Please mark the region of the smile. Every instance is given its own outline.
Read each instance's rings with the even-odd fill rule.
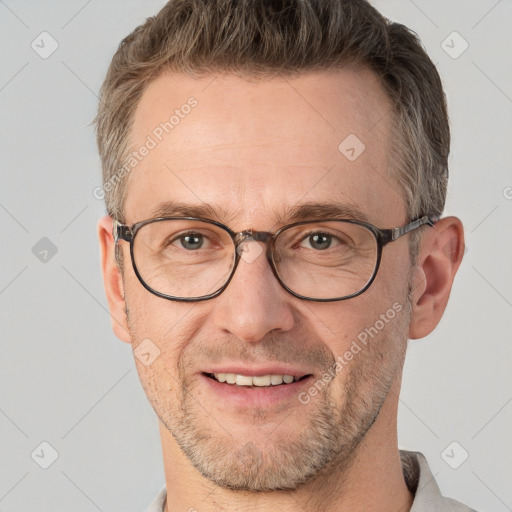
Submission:
[[[290,384],[308,377],[308,374],[301,377],[286,375],[273,374],[254,376],[250,376],[232,373],[205,373],[206,376],[215,380],[221,383],[226,383],[232,385],[248,387],[266,387]]]

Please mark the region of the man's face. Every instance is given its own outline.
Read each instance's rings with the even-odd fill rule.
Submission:
[[[157,415],[191,462],[205,476],[221,486],[248,490],[293,489],[322,470],[351,461],[367,432],[375,431],[378,411],[394,411],[406,343],[408,316],[408,236],[385,247],[379,272],[372,286],[359,297],[337,302],[310,302],[294,297],[278,284],[263,253],[251,262],[242,259],[227,289],[214,299],[193,303],[169,301],[151,294],[136,279],[124,241],[124,290],[133,349],[149,338],[161,353],[148,367],[136,359],[140,379]],[[387,229],[407,222],[404,202],[389,168],[389,153],[394,145],[389,103],[371,71],[351,70],[254,81],[228,76],[197,78],[163,74],[146,89],[136,111],[131,141],[133,151],[146,143],[148,136],[178,108],[183,117],[130,173],[125,204],[126,225],[148,219],[159,203],[172,202],[195,206],[209,205],[218,212],[216,219],[238,232],[249,228],[274,232],[286,222],[286,211],[305,203],[341,203],[360,209],[373,224]],[[214,381],[204,373],[223,371],[252,375],[255,368],[259,374],[310,375],[297,383],[254,389]],[[180,109],[191,96],[198,101],[193,109]],[[351,144],[339,145],[352,133]],[[332,379],[321,382],[329,370]]]

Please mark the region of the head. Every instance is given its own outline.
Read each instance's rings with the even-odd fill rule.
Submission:
[[[292,209],[308,206],[311,219],[321,220],[332,208],[316,206],[343,204],[380,228],[398,227],[424,215],[441,216],[444,207],[448,174],[449,132],[445,101],[439,75],[414,34],[402,25],[389,22],[365,1],[296,1],[174,0],[124,39],[115,55],[102,88],[96,125],[108,215],[98,223],[105,284],[116,335],[134,347],[151,347],[151,365],[135,358],[141,382],[167,434],[202,475],[223,487],[256,491],[294,488],[335,467],[348,467],[370,438],[379,439],[393,430],[401,372],[408,339],[424,337],[434,329],[444,312],[454,276],[462,257],[462,227],[455,217],[442,219],[433,227],[423,227],[384,247],[379,273],[368,290],[349,300],[313,303],[289,294],[278,282],[264,256],[240,263],[227,288],[214,299],[191,303],[172,301],[153,295],[140,284],[131,265],[128,244],[112,240],[112,219],[128,225],[154,217],[161,204],[181,205],[186,213],[197,211],[238,231],[249,229],[273,232],[289,222]],[[310,377],[297,394],[271,403],[218,398],[206,374],[216,368],[282,367]],[[356,151],[344,153],[346,139]]]

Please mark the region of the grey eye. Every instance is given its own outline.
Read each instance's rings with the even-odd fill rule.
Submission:
[[[332,240],[331,235],[324,233],[316,233],[309,235],[308,240],[311,246],[316,249],[323,250],[329,248],[331,244]]]
[[[179,240],[183,248],[190,250],[198,249],[202,247],[204,239],[203,235],[195,233],[190,233],[179,237]]]

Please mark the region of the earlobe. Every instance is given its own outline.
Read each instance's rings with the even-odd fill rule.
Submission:
[[[411,320],[409,328],[409,338],[414,339],[423,338],[432,332],[441,319],[447,304],[455,275],[462,260],[464,249],[464,236],[462,222],[457,217],[446,217],[435,224],[433,228],[426,229],[423,233],[421,248],[416,268],[414,269]]]
[[[122,277],[119,269],[115,261],[114,252],[115,245],[112,233],[113,219],[109,216],[104,216],[98,220],[97,228],[100,250],[101,265],[105,290],[108,301],[113,330],[116,336],[124,342],[131,343],[125,309],[124,287]]]

